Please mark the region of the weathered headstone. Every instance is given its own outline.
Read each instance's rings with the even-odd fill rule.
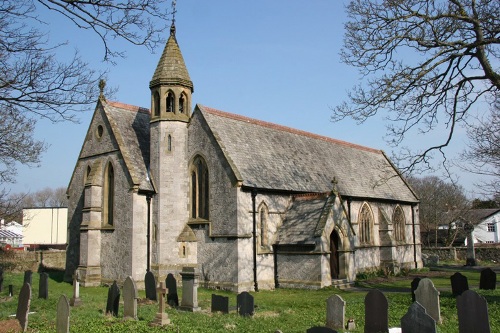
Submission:
[[[253,316],[254,312],[254,298],[252,295],[245,291],[237,295],[237,310],[239,315],[244,316]]]
[[[464,291],[469,290],[467,277],[458,272],[455,272],[450,278],[451,283],[452,293],[454,296],[458,296],[462,294]]]
[[[40,273],[39,284],[39,298],[48,299],[48,293],[49,283],[48,285],[49,279],[49,275],[46,273]]]
[[[457,298],[457,307],[459,327],[459,333],[473,332],[490,333],[490,329],[487,303],[485,299],[474,291],[470,290],[464,292],[459,296]]]
[[[415,291],[417,288],[421,279],[420,277],[416,277],[412,280],[411,284],[412,302],[415,302]]]
[[[3,290],[3,285],[4,277],[3,275],[4,271],[2,266],[0,266],[0,292],[4,291]]]
[[[387,299],[383,293],[376,289],[368,292],[365,298],[364,305],[365,303],[365,327],[364,332],[369,333],[388,332],[388,303]]]
[[[200,309],[198,306],[198,284],[199,274],[197,269],[193,267],[184,267],[180,274],[182,278],[182,300],[180,309],[188,311],[199,311]]]
[[[56,333],[69,333],[69,326],[70,310],[70,306],[67,298],[65,295],[61,295],[59,299],[57,304],[56,327]]]
[[[167,291],[164,282],[160,282],[160,284],[158,288],[157,289],[158,292],[159,310],[155,317],[151,323],[152,326],[161,326],[165,325],[170,324],[170,319],[169,321],[168,315],[165,311],[165,295]]]
[[[73,306],[78,306],[80,303],[81,302],[79,294],[79,272],[80,271],[76,270],[73,276],[73,296],[70,300],[70,305]]]
[[[30,270],[28,270],[24,272],[24,279],[23,284],[28,283],[29,283],[31,287],[32,283],[32,271]]]
[[[336,333],[338,332],[328,327],[315,326],[315,327],[308,328],[306,332],[309,333]]]
[[[131,318],[137,321],[137,305],[138,293],[137,288],[135,282],[132,277],[128,276],[125,281],[123,287],[123,296],[124,304],[123,302],[124,318]]]
[[[326,301],[327,305],[326,316],[326,327],[333,329],[345,329],[345,310],[346,302],[338,295],[332,295]]]
[[[414,302],[409,308],[407,312],[401,319],[401,328],[403,332],[408,333],[436,333],[437,329],[435,320],[430,316],[426,312],[425,308],[417,302]]]
[[[227,297],[214,294],[212,294],[211,299],[211,312],[217,312],[217,311],[221,312],[225,314],[229,313],[229,298]]]
[[[24,283],[19,295],[18,304],[16,314],[16,318],[19,322],[24,333],[26,331],[28,323],[28,315],[30,306],[31,296],[31,285],[28,283]]]
[[[435,288],[433,282],[429,278],[425,278],[420,281],[418,288],[415,291],[416,301],[420,303],[426,310],[427,314],[429,314],[437,323],[441,323],[440,308],[439,291]]]
[[[488,290],[495,290],[496,288],[496,279],[497,281],[496,273],[490,268],[486,268],[481,271],[479,288],[481,289]]]
[[[169,273],[166,278],[165,283],[167,290],[168,288],[167,297],[167,304],[168,304],[173,307],[178,307],[179,305],[179,301],[177,291],[177,285],[176,280],[173,274]]]
[[[110,314],[113,316],[117,317],[118,315],[119,306],[120,294],[120,290],[115,280],[112,285],[108,290],[108,294],[106,310],[106,314]]]
[[[154,275],[153,272],[149,271],[145,274],[145,286],[146,298],[150,300],[156,301],[157,299],[156,292],[157,287],[156,284],[156,280]]]

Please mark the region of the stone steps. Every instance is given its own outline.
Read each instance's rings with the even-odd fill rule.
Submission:
[[[342,290],[352,288],[350,287],[354,286],[354,282],[350,282],[346,279],[332,279],[332,286],[335,288],[341,289]]]

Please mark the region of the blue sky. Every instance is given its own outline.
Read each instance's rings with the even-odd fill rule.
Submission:
[[[346,99],[348,89],[361,79],[356,70],[341,63],[339,54],[343,38],[343,23],[346,18],[342,1],[322,0],[307,1],[299,0],[265,0],[245,1],[223,0],[202,1],[196,0],[178,0],[176,17],[177,39],[194,86],[193,102],[230,112],[295,128],[383,150],[390,156],[393,149],[384,142],[385,126],[381,116],[359,125],[350,120],[334,123],[330,122],[331,107]],[[113,100],[150,108],[150,93],[148,85],[164,46],[161,46],[152,54],[145,48],[117,42],[115,46],[126,49],[127,58],[118,60],[116,65],[102,62],[104,51],[100,40],[89,32],[76,29],[65,19],[57,14],[41,12],[42,17],[49,17],[52,41],[70,41],[61,56],[68,57],[76,48],[93,67],[108,70],[108,84],[119,89]],[[67,186],[80,151],[94,108],[89,107],[87,112],[80,115],[80,124],[64,123],[54,124],[41,120],[37,124],[36,136],[51,146],[43,156],[40,168],[18,167],[17,183],[9,187],[14,192],[32,192],[47,187]],[[405,144],[413,147],[430,142],[435,136],[413,136]],[[460,178],[466,189],[473,191],[474,176],[462,174]],[[458,134],[453,151],[460,151],[464,144],[463,132]]]

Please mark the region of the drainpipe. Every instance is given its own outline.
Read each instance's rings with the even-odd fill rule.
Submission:
[[[254,188],[251,193],[252,201],[253,223],[253,259],[254,281],[254,290],[258,293],[257,270],[257,251],[256,224],[256,200],[257,190]]]
[[[147,193],[146,197],[147,203],[147,272],[151,271],[150,270],[150,232],[151,216],[150,211],[151,213],[151,199],[152,195]]]
[[[273,246],[274,268],[274,280],[276,290],[278,287],[279,289],[279,285],[278,266],[278,246],[279,245],[275,244]]]
[[[412,218],[412,227],[413,243],[414,261],[415,269],[417,269],[418,268],[417,257],[416,241],[415,222],[415,205],[413,205],[411,206]]]

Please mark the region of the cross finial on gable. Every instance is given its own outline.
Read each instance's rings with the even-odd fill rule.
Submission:
[[[337,181],[336,177],[333,177],[332,182],[331,180],[332,186],[332,192],[336,194],[338,193],[338,189],[337,188],[338,181]]]
[[[99,99],[105,100],[104,91],[104,90],[106,83],[104,79],[101,79],[99,82],[99,88],[100,92]]]

